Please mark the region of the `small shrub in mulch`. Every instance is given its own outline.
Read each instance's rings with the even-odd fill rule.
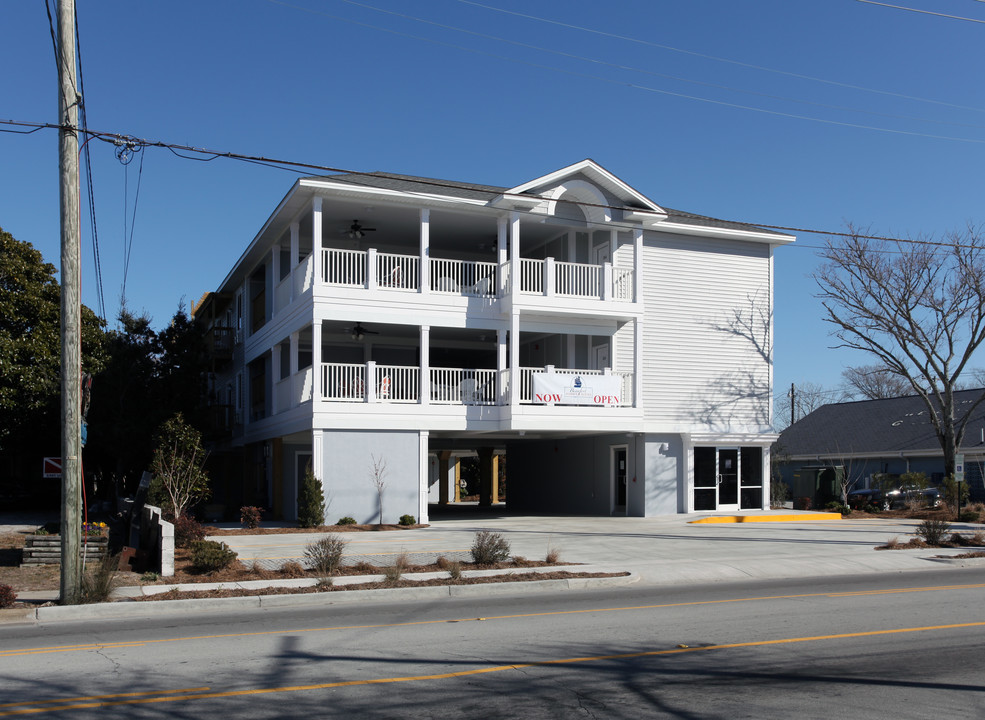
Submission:
[[[192,547],[192,565],[196,570],[208,572],[221,570],[229,567],[237,557],[237,553],[231,549],[224,543],[213,541],[203,540],[195,543]]]
[[[240,522],[248,529],[257,529],[260,525],[262,514],[262,509],[255,506],[244,506],[240,508]]]
[[[4,584],[0,584],[0,609],[12,607],[16,599],[16,594],[11,586]]]
[[[336,535],[329,535],[307,545],[304,555],[310,566],[320,575],[327,575],[335,573],[340,566],[344,550],[348,541]]]
[[[187,514],[183,514],[173,519],[174,529],[174,539],[176,548],[190,548],[195,543],[204,540],[206,536],[207,529],[193,517]]]
[[[475,565],[487,565],[507,561],[510,557],[510,544],[501,534],[487,531],[480,531],[475,534],[474,541],[470,551]]]
[[[928,519],[922,521],[915,530],[916,534],[923,538],[928,545],[939,546],[943,542],[947,532],[950,528],[950,523],[942,519]]]

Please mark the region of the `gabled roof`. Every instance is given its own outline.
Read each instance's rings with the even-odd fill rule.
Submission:
[[[915,395],[896,398],[830,404],[822,406],[783,431],[778,440],[782,453],[796,459],[812,457],[845,458],[856,456],[943,455],[928,414],[929,412],[921,397]],[[985,402],[972,412],[962,446],[963,450],[983,452],[982,430],[985,426]],[[968,406],[982,398],[985,388],[955,392],[955,415],[960,417]]]
[[[389,172],[358,173],[323,176],[309,179],[320,179],[343,182],[351,184],[410,193],[426,193],[486,201],[503,193],[507,188],[495,186],[390,173]]]
[[[384,172],[352,173],[309,177],[304,180],[321,180],[394,191],[394,192],[427,194],[490,202],[505,196],[531,195],[532,189],[559,182],[565,178],[581,174],[590,178],[626,202],[626,207],[665,216],[667,224],[684,226],[754,232],[775,237],[779,241],[791,240],[792,236],[746,223],[724,220],[658,205],[592,160],[587,159],[511,188],[499,186]]]
[[[639,207],[643,209],[662,214],[665,210],[591,159],[587,159],[509,189],[505,192],[510,195],[522,195],[540,187],[560,184],[564,179],[578,175],[583,175],[607,190],[630,206]]]

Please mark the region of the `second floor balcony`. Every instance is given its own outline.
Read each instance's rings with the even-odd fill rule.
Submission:
[[[634,303],[634,268],[615,267],[610,263],[595,264],[557,261],[553,258],[520,258],[514,284],[509,283],[510,265],[486,261],[439,258],[421,258],[415,255],[388,253],[373,250],[321,249],[317,256],[308,256],[276,285],[274,296],[274,314],[289,306],[293,299],[302,295],[316,285],[384,293],[426,293],[444,297],[478,298],[493,301],[512,293],[515,297],[551,297],[607,303]],[[428,272],[422,272],[425,261]]]
[[[512,404],[510,370],[432,367],[427,369],[427,384],[422,383],[422,369],[416,366],[387,365],[368,363],[322,363],[316,379],[310,366],[274,384],[272,415],[314,401],[340,405],[339,412],[344,404],[369,404],[377,406],[408,406],[431,405],[454,406],[504,406]],[[543,404],[534,394],[534,376],[538,374],[583,378],[589,383],[592,377],[605,376],[612,378],[619,389],[616,393],[589,403],[597,406],[630,407],[634,406],[633,389],[633,373],[590,369],[567,369],[547,367],[520,367],[516,375],[517,405]],[[552,404],[562,406],[567,403],[560,401]]]

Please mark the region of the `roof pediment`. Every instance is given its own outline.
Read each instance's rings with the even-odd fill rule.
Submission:
[[[659,222],[667,218],[667,211],[591,159],[586,159],[509,189],[489,204],[501,207],[518,207],[554,216],[557,202],[577,202],[583,207],[590,222],[597,223],[609,222],[615,218],[630,219],[646,224]]]

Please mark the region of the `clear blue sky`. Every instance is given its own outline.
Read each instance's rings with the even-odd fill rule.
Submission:
[[[364,171],[378,170],[512,186],[590,156],[660,205],[756,224],[840,231],[850,222],[883,234],[931,236],[985,221],[985,67],[985,3],[980,0],[901,0],[896,4],[980,21],[954,19],[851,0],[483,0],[427,0],[411,3],[394,0],[234,0],[149,2],[77,0],[89,128],[178,144]],[[163,327],[183,299],[186,305],[217,285],[293,182],[297,174],[224,159],[196,163],[163,149],[146,149],[125,168],[106,143],[91,142],[104,302],[112,324],[119,309],[127,247],[126,305]],[[842,367],[866,360],[832,348],[810,277],[822,236],[799,232],[797,244],[776,251],[775,374],[778,395],[794,381],[837,385]],[[0,133],[0,226],[59,263],[57,137],[53,130],[26,135]],[[1,5],[0,120],[56,122],[56,70],[44,1],[7,1]],[[98,308],[89,222],[83,218],[83,302]]]

